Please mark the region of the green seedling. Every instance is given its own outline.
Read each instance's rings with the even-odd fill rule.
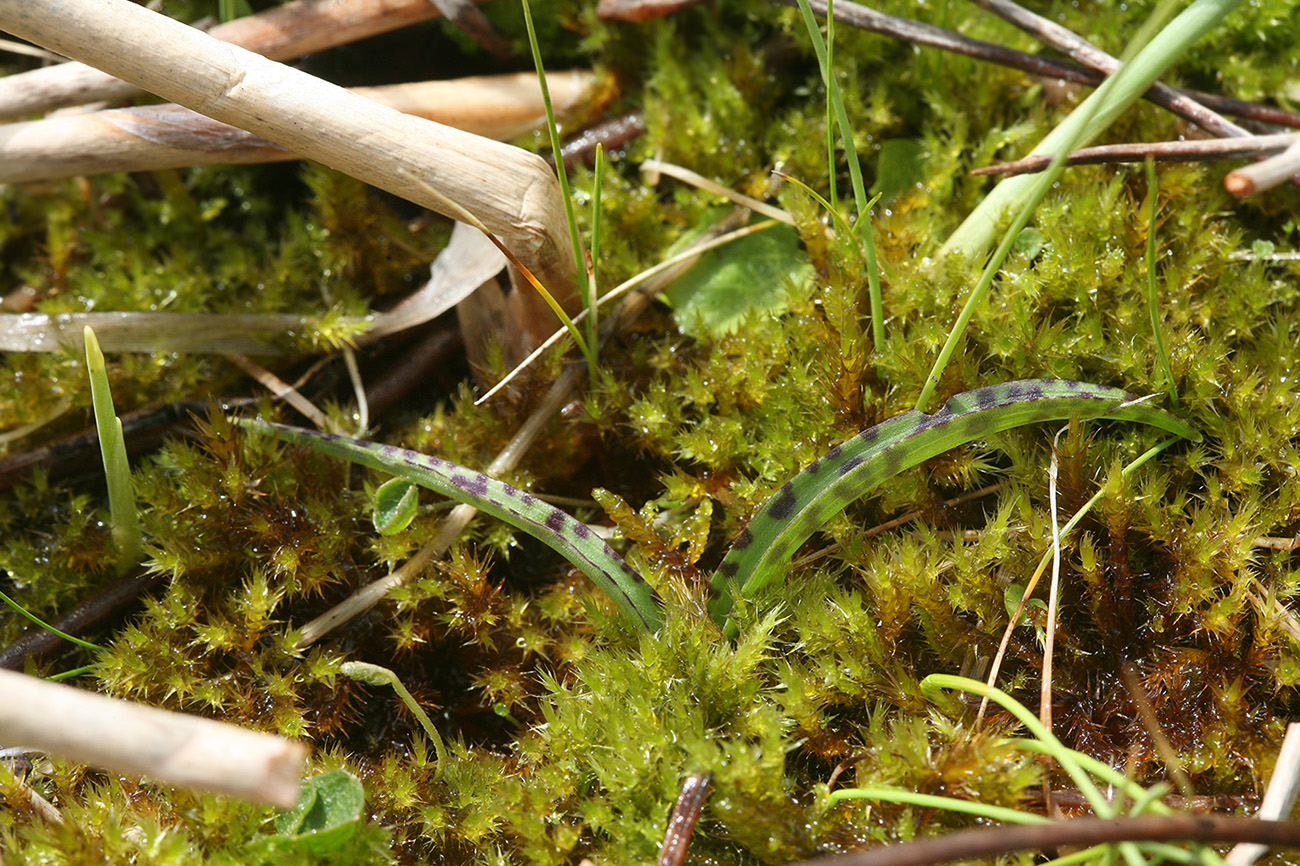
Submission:
[[[315,776],[304,781],[298,801],[293,808],[278,815],[275,820],[276,834],[260,840],[269,859],[296,852],[318,857],[338,851],[354,836],[364,817],[364,788],[358,779],[342,769],[335,769]]]
[[[400,478],[393,478],[379,487],[376,491],[374,498],[373,522],[376,530],[380,535],[392,535],[402,531],[414,520],[418,512],[418,492],[412,483]]]
[[[1018,426],[1073,417],[1127,420],[1148,424],[1192,440],[1200,436],[1183,420],[1122,390],[1068,380],[1026,380],[978,389],[954,396],[939,412],[929,415],[913,410],[876,425],[826,453],[779,489],[738,537],[711,580],[715,596],[709,606],[711,616],[734,636],[737,627],[730,621],[735,591],[744,599],[782,578],[791,556],[812,533],[882,481],[954,447]],[[480,472],[434,457],[392,446],[248,419],[239,422],[328,454],[391,473],[489,513],[543,541],[580,569],[612,599],[629,621],[652,632],[662,624],[663,615],[655,589],[587,526],[534,496]]]
[[[137,508],[121,424],[115,413],[107,376],[104,356],[90,326],[84,329],[86,358],[91,387],[93,407],[107,483],[113,537],[118,556],[117,570],[120,576],[140,559],[141,544]]]
[[[921,681],[922,691],[931,695],[946,690],[961,690],[993,702],[1007,710],[1030,734],[1030,738],[1013,741],[1018,749],[1051,757],[1068,775],[1098,817],[1108,818],[1145,813],[1171,815],[1174,811],[1159,799],[1170,789],[1166,782],[1145,789],[1118,770],[1081,752],[1068,748],[1027,708],[999,689],[967,678],[943,674],[933,674]],[[911,792],[880,788],[863,788],[833,792],[829,798],[831,804],[846,799],[879,799],[958,811],[1000,821],[1025,824],[1048,822],[1045,816],[944,797],[929,797]],[[1194,852],[1163,843],[1124,842],[1114,845],[1129,866],[1138,866],[1167,859],[1177,862],[1193,862],[1211,866],[1222,866],[1223,860],[1213,850],[1203,847]],[[1099,859],[1107,863],[1113,860],[1105,844],[1051,862],[1056,865]],[[1109,788],[1120,796],[1108,796],[1102,788]]]
[[[340,671],[343,675],[369,685],[391,687],[407,707],[416,717],[433,744],[437,760],[434,779],[441,778],[446,765],[447,753],[442,737],[427,714],[401,682],[400,678],[390,669],[364,662],[351,661],[341,664]]]

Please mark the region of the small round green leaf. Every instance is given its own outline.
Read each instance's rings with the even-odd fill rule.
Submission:
[[[375,492],[373,521],[376,529],[381,535],[393,535],[405,529],[414,519],[418,512],[418,491],[416,485],[402,478],[392,478]]]
[[[272,839],[277,845],[297,848],[312,854],[323,854],[338,850],[352,837],[360,824],[364,802],[364,788],[358,779],[340,768],[316,776],[305,781],[298,801],[293,809],[278,816],[275,820],[277,836]]]

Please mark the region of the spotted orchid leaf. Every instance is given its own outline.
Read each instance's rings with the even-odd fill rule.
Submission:
[[[1200,436],[1183,419],[1146,402],[1144,398],[1118,389],[1068,380],[1021,380],[965,392],[954,396],[933,416],[913,410],[873,426],[812,462],[768,500],[734,543],[710,581],[715,595],[709,607],[714,620],[726,624],[733,606],[733,591],[747,597],[782,577],[787,562],[802,543],[849,504],[885,480],[947,450],[1005,430],[1034,423],[1072,418],[1138,421],[1199,442]],[[479,472],[435,457],[391,446],[256,420],[242,420],[242,424],[405,479],[482,510],[538,538],[564,556],[605,591],[630,621],[652,632],[663,622],[663,613],[654,589],[584,524],[526,492]]]
[[[650,585],[584,523],[528,493],[488,475],[442,459],[398,447],[262,421],[243,420],[245,426],[270,432],[285,440],[305,445],[317,451],[387,472],[481,510],[525,532],[550,546],[582,571],[608,595],[627,618],[646,630],[655,631],[662,622],[663,616],[658,597]]]
[[[730,614],[734,586],[745,598],[782,577],[786,564],[801,544],[848,505],[885,480],[950,449],[1002,431],[1038,422],[1077,418],[1127,420],[1148,424],[1188,439],[1199,440],[1201,436],[1182,419],[1124,390],[1069,380],[1021,380],[959,393],[932,415],[913,410],[883,421],[832,449],[802,470],[762,506],[759,512],[732,545],[711,581],[716,595],[709,609],[718,622]]]

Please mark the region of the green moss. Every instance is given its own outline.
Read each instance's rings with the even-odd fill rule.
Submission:
[[[652,638],[624,633],[607,602],[538,543],[479,520],[440,564],[310,651],[293,650],[293,631],[361,584],[384,575],[431,539],[447,504],[425,493],[421,518],[397,536],[375,537],[366,504],[379,476],[233,431],[219,411],[137,463],[150,567],[164,583],[128,620],[91,635],[107,648],[95,658],[73,649],[42,667],[97,666],[80,686],[303,738],[315,747],[314,768],[349,767],[367,786],[366,827],[338,862],[553,863],[647,861],[655,856],[684,775],[709,772],[715,779],[687,862],[774,863],[936,832],[964,820],[897,806],[826,802],[827,780],[843,761],[848,779],[1031,809],[1043,769],[1010,748],[1004,719],[976,731],[968,706],[928,703],[918,684],[927,673],[975,670],[991,658],[1005,623],[1007,587],[1024,585],[1052,540],[1046,488],[1052,430],[1014,431],[942,456],[891,481],[829,525],[796,555],[788,580],[740,609],[741,640],[725,642],[703,615],[700,579],[761,502],[802,466],[857,430],[910,408],[974,275],[931,256],[992,182],[966,174],[972,165],[1022,151],[1067,109],[1027,77],[840,28],[836,57],[869,184],[886,140],[915,142],[917,179],[874,215],[889,318],[884,346],[869,345],[863,268],[855,243],[825,235],[823,214],[793,185],[780,190],[817,274],[812,291],[788,296],[785,315],[750,319],[732,337],[690,341],[658,307],[605,350],[597,380],[545,433],[508,480],[534,492],[588,500],[598,486],[627,553],[667,599],[667,626]],[[1062,517],[1100,488],[1104,498],[1065,551],[1055,682],[1057,731],[1068,744],[1155,781],[1164,773],[1118,676],[1130,662],[1201,794],[1250,794],[1271,767],[1283,724],[1300,706],[1300,645],[1288,607],[1300,588],[1294,556],[1254,546],[1258,536],[1291,537],[1300,525],[1295,263],[1234,260],[1257,242],[1294,247],[1296,191],[1283,188],[1244,205],[1221,193],[1222,167],[1174,166],[1160,174],[1160,310],[1184,412],[1208,438],[1171,449],[1127,479],[1118,470],[1157,439],[1150,432],[1107,422],[1068,435],[1060,448]],[[347,338],[337,319],[386,304],[415,283],[447,228],[415,233],[380,199],[330,171],[292,167],[194,169],[13,190],[0,221],[0,288],[34,287],[42,312],[137,310],[299,312],[320,322],[292,345],[311,351]],[[706,5],[661,21],[607,27],[575,3],[558,4],[560,52],[608,63],[649,127],[603,189],[609,284],[652,264],[720,202],[667,179],[650,188],[634,163],[655,154],[753,194],[765,189],[773,165],[826,190],[820,82],[794,12],[755,2]],[[1068,376],[1148,392],[1162,387],[1145,310],[1146,181],[1140,168],[1071,169],[1032,221],[1042,243],[1011,258],[939,388],[946,394],[1017,377]],[[46,828],[18,805],[0,809],[0,847],[12,861],[254,862],[271,811],[57,764],[43,787],[66,810],[68,829]],[[2,588],[41,616],[53,616],[111,580],[104,496],[95,482],[26,474],[0,498]],[[565,363],[556,353],[502,400],[476,408],[468,385],[383,418],[382,439],[482,467],[512,435]],[[1263,3],[1241,11],[1177,67],[1187,81],[1257,96],[1293,77],[1294,33],[1265,23],[1294,17],[1293,3]],[[0,425],[12,428],[67,398],[77,411],[13,448],[33,447],[85,425],[89,394],[76,352],[6,356]],[[159,402],[229,395],[239,387],[236,369],[211,357],[114,355],[109,372],[121,411]],[[344,658],[391,666],[433,716],[453,752],[439,779],[416,722],[395,698],[336,675]],[[1036,701],[1040,621],[1013,632],[1001,682],[1028,705]],[[972,10],[895,2],[880,7],[1028,48],[1028,39]],[[1117,52],[1145,8],[1088,17],[1063,2],[1046,9]],[[1178,126],[1144,109],[1114,130],[1115,140],[1174,136]],[[867,540],[863,530],[913,511],[920,518]],[[950,498],[997,481],[1000,489],[967,503]],[[0,632],[10,642],[27,624],[5,613]],[[577,171],[579,197],[590,195],[591,176]],[[590,522],[606,520],[594,505],[576,508]]]

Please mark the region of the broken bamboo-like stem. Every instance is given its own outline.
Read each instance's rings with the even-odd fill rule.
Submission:
[[[118,171],[154,170],[208,164],[245,164],[295,159],[299,156],[259,136],[172,104],[72,114],[0,126],[0,183],[15,183]],[[357,93],[400,111],[499,141],[514,137],[546,122],[536,75],[523,73],[353,89]],[[548,75],[548,82],[557,112],[562,114],[585,95],[594,79],[592,73],[576,71]]]
[[[297,801],[301,768],[307,752],[306,747],[294,741],[195,716],[169,712],[72,688],[10,671],[0,670],[0,742],[27,747],[124,774],[145,776],[172,785],[220,793],[288,809]]]
[[[453,218],[481,222],[535,274],[562,303],[572,303],[576,293],[576,273],[556,177],[541,158],[516,148],[404,114],[300,71],[219,40],[126,0],[0,0],[0,29],[89,64],[169,100],[261,136],[285,148]]]
[[[289,60],[440,16],[439,6],[427,0],[297,0],[271,9],[214,26],[207,32],[213,37],[279,61]],[[140,88],[83,63],[69,62],[0,78],[0,120],[9,120],[47,112],[72,105],[126,98],[140,94]]]

